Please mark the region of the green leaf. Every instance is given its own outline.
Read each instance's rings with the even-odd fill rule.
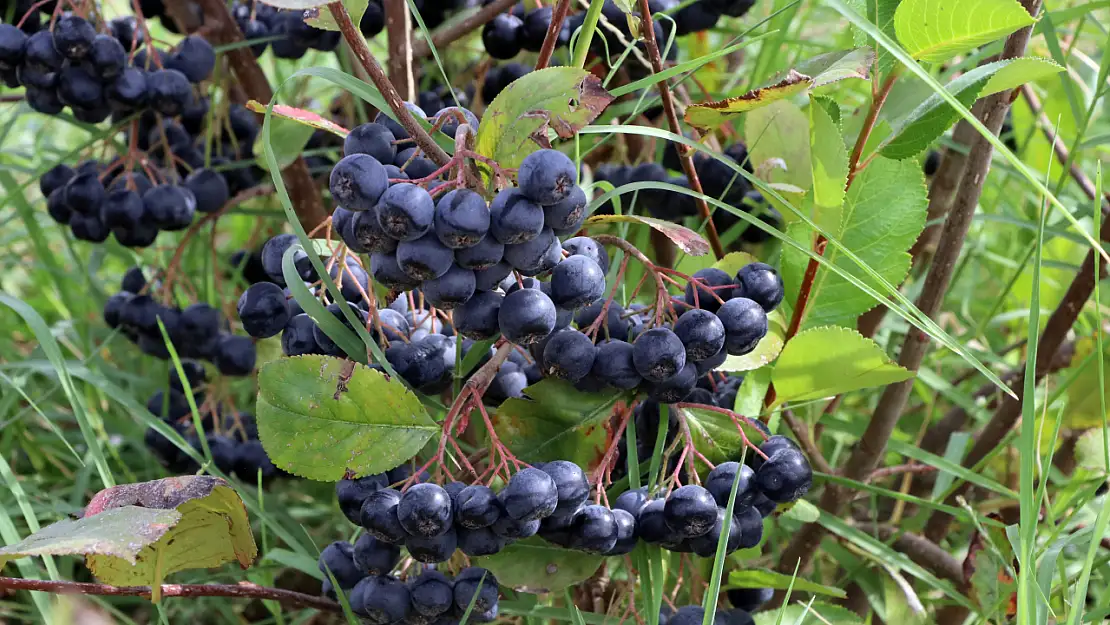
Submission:
[[[749,157],[753,165],[758,168],[766,161],[773,158],[781,159],[787,165],[785,170],[775,169],[770,176],[770,182],[788,183],[803,190],[809,190],[812,182],[808,116],[790,101],[779,101],[753,111],[746,116],[744,133],[749,145]]]
[[[794,520],[803,523],[812,523],[817,521],[820,517],[820,510],[813,504],[803,499],[796,502],[783,512],[782,518]]]
[[[746,373],[740,387],[732,410],[738,414],[748,417],[756,417],[763,412],[763,402],[770,384],[772,370],[769,366]]]
[[[17,543],[0,549],[0,565],[12,558],[33,555],[86,555],[86,563],[95,576],[105,583],[118,586],[148,585],[158,588],[169,574],[186,569],[213,568],[230,561],[237,561],[245,570],[258,555],[243,501],[224,479],[207,476],[184,476],[111,487],[100,492],[91,500],[80,519],[67,519],[46,527]]]
[[[978,46],[993,42],[1023,27],[1031,25],[1036,21],[1016,0],[903,0],[896,10],[894,24],[898,40],[913,58],[924,61],[940,63]]]
[[[796,578],[791,575],[787,575],[764,569],[743,569],[730,572],[728,582],[729,588],[765,588],[786,590],[792,583],[794,591],[844,598],[846,594],[843,589],[823,585],[800,577]]]
[[[919,165],[912,161],[894,161],[877,156],[856,178],[846,195],[840,223],[828,231],[890,284],[900,284],[910,268],[911,258],[908,251],[924,227],[927,204],[924,176]],[[819,268],[813,283],[802,327],[812,327],[831,324],[854,326],[857,317],[877,304],[876,300],[843,277],[824,268]],[[797,290],[810,258],[796,249],[785,249],[783,253],[782,273],[789,290]],[[824,257],[844,271],[873,286],[879,283],[839,250],[829,248]]]
[[[760,368],[772,362],[779,355],[783,348],[787,322],[781,309],[774,311],[768,315],[768,333],[759,343],[755,350],[742,356],[728,356],[725,361],[717,369],[728,372],[741,372]]]
[[[1101,428],[1105,422],[1100,397],[1110,395],[1110,378],[1100,380],[1099,368],[1096,355],[1091,357],[1096,348],[1095,341],[1089,337],[1076,341],[1075,355],[1072,360],[1076,365],[1065,371],[1065,376],[1073,378],[1066,390],[1068,401],[1067,408],[1064,414],[1064,425],[1071,429]],[[1110,365],[1110,356],[1103,354],[1103,369]]]
[[[294,162],[304,150],[314,131],[313,127],[286,117],[275,116],[272,121],[271,132],[269,139],[278,163],[279,169],[283,169]],[[266,167],[263,140],[261,133],[253,145],[253,153],[260,166]]]
[[[756,625],[859,625],[863,622],[858,615],[845,608],[820,602],[807,602],[806,604],[796,603],[785,606],[778,610],[765,610],[753,615]],[[807,581],[801,578],[796,578],[794,588],[799,588],[801,583]]]
[[[1110,466],[1107,467],[1105,439],[1110,436],[1110,432],[1103,428],[1089,429],[1078,437],[1075,447],[1075,453],[1078,466],[1083,468],[1102,473],[1110,472]]]
[[[340,31],[339,27],[324,3],[319,3],[317,7],[307,10],[303,21],[316,28],[333,31]],[[356,26],[360,24],[370,0],[342,0],[342,4],[346,9],[352,21]]]
[[[268,363],[259,370],[257,414],[260,440],[275,465],[296,475],[319,481],[338,481],[348,474],[363,476],[382,472],[395,467],[415,455],[439,429],[414,394],[398,381],[387,379],[381,372],[353,362],[325,356],[310,355],[281,359]]]
[[[565,139],[573,137],[576,131],[593,121],[613,98],[601,85],[600,79],[582,69],[574,67],[552,67],[529,73],[508,85],[489,105],[483,115],[476,139],[476,151],[506,168],[516,168],[527,155],[541,148],[549,146],[548,131],[553,130],[557,136]]]
[[[896,39],[894,20],[897,8],[902,0],[866,0],[866,15],[880,30],[892,40]],[[876,46],[878,50],[877,65],[877,72],[883,75],[887,74],[896,66],[896,61],[889,51],[881,46]],[[864,36],[866,40],[871,41],[869,37]]]
[[[1011,598],[1017,594],[1017,584],[1004,568],[998,556],[991,549],[981,548],[972,555],[971,594],[985,611],[995,611],[1001,605],[1004,610],[1010,607]]]
[[[736,425],[729,416],[715,411],[695,409],[684,409],[683,413],[696,449],[712,462],[739,461],[742,455],[744,446],[743,439]],[[771,434],[761,422],[750,417],[753,415],[747,415],[751,422],[743,422],[744,432],[750,442],[757,444]]]
[[[1022,84],[1059,73],[1063,68],[1050,60],[1034,57],[1023,57],[1016,59],[997,61],[980,66],[954,79],[944,87],[965,106],[971,106],[978,98],[1015,88]],[[895,122],[891,135],[881,148],[881,153],[888,158],[901,159],[913,157],[929,146],[960,118],[958,112],[946,103],[940,95],[933,93],[909,113]]]
[[[588,218],[584,225],[592,225],[610,223],[635,223],[647,225],[664,234],[684,252],[694,256],[705,256],[710,250],[708,243],[696,232],[679,224],[650,217],[628,214],[612,215],[594,215]]]
[[[586,580],[596,572],[604,560],[602,556],[560,548],[537,537],[532,537],[507,546],[495,555],[473,559],[474,564],[491,571],[501,584],[523,593],[540,594],[563,589]]]
[[[826,109],[811,98],[809,110],[810,133],[811,167],[813,182],[814,202],[819,210],[815,215],[815,221],[824,228],[833,228],[838,224],[844,199],[848,173],[848,153],[839,128]]]
[[[126,506],[81,519],[65,519],[41,529],[17,543],[0,548],[0,569],[7,562],[18,557],[57,555],[89,555],[96,554],[121,559],[134,566],[141,551],[161,538],[181,519],[181,513],[172,509],[156,509],[133,506]]]
[[[876,343],[851,329],[839,327],[823,327],[802,331],[788,342],[773,370],[772,381],[776,390],[776,406],[788,401],[802,401],[822,398],[874,386],[881,386],[910,379],[914,373],[893,363]]]
[[[594,467],[601,459],[609,439],[604,423],[614,403],[621,399],[630,400],[631,394],[608,389],[598,393],[587,393],[576,390],[568,381],[547,378],[525,389],[526,398],[510,398],[499,407],[493,420],[498,438],[520,459],[532,463],[560,459],[573,461],[583,467]]]
[[[822,54],[798,63],[795,69],[802,74],[813,77],[813,88],[817,88],[847,79],[868,79],[876,57],[874,51],[867,47],[848,50],[841,50]]]
[[[775,84],[754,89],[742,95],[721,100],[705,102],[687,107],[684,118],[687,123],[698,128],[705,129],[715,128],[746,112],[762,108],[776,102],[808,92],[814,85],[814,78],[798,72],[792,68],[785,77]]]

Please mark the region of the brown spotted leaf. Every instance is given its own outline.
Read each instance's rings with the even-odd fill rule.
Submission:
[[[565,139],[573,137],[576,131],[593,121],[605,108],[613,98],[601,85],[600,79],[580,68],[560,66],[532,72],[509,84],[487,107],[478,130],[475,150],[506,168],[516,168],[527,155],[549,144],[548,130],[554,131],[557,136]]]
[[[682,250],[686,253],[695,256],[702,256],[709,252],[709,245],[697,232],[678,224],[646,216],[624,214],[620,215],[595,215],[586,220],[586,225],[625,222],[647,225],[664,234]]]
[[[312,128],[323,130],[344,138],[351,132],[347,129],[313,112],[287,105],[275,104],[272,115],[277,118],[287,119]],[[245,107],[259,114],[265,114],[268,106],[255,100],[249,100]]]
[[[800,73],[813,77],[814,88],[824,86],[838,81],[852,78],[859,79],[868,79],[876,57],[875,52],[867,46],[855,49],[834,51],[816,56],[799,63],[795,69]]]
[[[742,95],[721,100],[692,105],[685,112],[685,122],[699,128],[708,129],[717,127],[742,113],[762,107],[774,102],[808,92],[814,85],[814,78],[791,69],[785,78],[774,84],[752,90]]]

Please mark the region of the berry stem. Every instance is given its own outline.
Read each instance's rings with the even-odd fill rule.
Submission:
[[[433,162],[442,167],[450,161],[450,157],[416,121],[409,110],[404,106],[404,102],[397,90],[387,77],[354,24],[342,2],[335,1],[327,5],[342,33],[348,45],[390,107],[398,121],[415,141],[417,145]]]
[[[231,597],[273,600],[286,605],[305,607],[342,614],[342,606],[324,597],[314,596],[283,589],[260,586],[247,582],[236,584],[163,584],[158,590],[162,597]],[[110,596],[137,596],[151,598],[153,589],[149,586],[113,586],[106,584],[51,580],[40,580],[4,577],[0,577],[0,589],[37,591],[58,594]]]

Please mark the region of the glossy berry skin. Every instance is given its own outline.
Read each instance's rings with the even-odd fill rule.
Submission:
[[[383,542],[369,534],[362,534],[354,545],[353,556],[355,565],[363,575],[369,574],[374,575],[386,575],[396,566],[400,559],[400,550],[398,546]]]
[[[118,228],[133,229],[140,227],[144,212],[144,206],[140,195],[134,191],[127,189],[115,189],[108,192],[107,196],[102,208],[102,217],[106,225],[111,228]]]
[[[584,191],[578,185],[574,185],[569,194],[562,200],[554,204],[544,206],[545,224],[553,229],[560,235],[570,234],[579,229],[587,215],[586,208],[588,201]],[[608,268],[603,266],[603,270]]]
[[[96,36],[90,49],[88,56],[98,78],[103,82],[107,82],[113,80],[121,74],[127,65],[127,54],[122,44],[112,36],[100,34]]]
[[[345,541],[331,543],[322,551],[318,560],[319,571],[326,577],[329,573],[334,576],[339,587],[345,590],[351,590],[365,574],[354,564],[353,548],[351,544]]]
[[[538,469],[527,467],[512,476],[508,484],[499,495],[507,517],[517,521],[528,521],[541,519],[550,516],[558,506],[558,491],[557,486],[550,476]]]
[[[346,517],[353,523],[358,524],[360,519],[362,504],[371,494],[388,486],[385,476],[378,474],[355,479],[343,479],[336,483],[336,493],[339,506]]]
[[[571,159],[559,151],[550,149],[542,149],[528,155],[521,163],[518,173],[518,185],[522,193],[531,200],[542,206],[555,204],[567,198],[576,184],[577,169]]]
[[[691,539],[690,546],[696,555],[706,558],[712,558],[716,554],[719,540],[724,531],[724,524],[727,517],[725,508],[717,508],[717,519],[710,531],[701,536]],[[726,554],[739,550],[742,539],[742,530],[736,526],[735,520],[731,520],[728,535],[726,542]]]
[[[496,16],[482,28],[482,41],[487,52],[492,58],[505,60],[515,57],[521,50],[521,43],[520,39],[523,23],[520,18],[510,13],[503,13]]]
[[[563,260],[552,270],[551,281],[551,298],[557,307],[567,310],[576,310],[594,303],[604,295],[606,283],[605,274],[597,262],[585,255],[573,255]]]
[[[362,505],[360,516],[360,525],[376,538],[391,544],[400,544],[408,535],[398,519],[397,511],[401,498],[401,494],[393,488],[379,489],[367,496]]]
[[[281,337],[282,350],[284,355],[291,356],[320,353],[320,348],[315,339],[315,322],[306,314],[302,313],[292,317],[283,329]]]
[[[646,502],[639,511],[637,522],[637,529],[639,537],[651,544],[661,544],[673,539],[673,532],[668,526],[664,517],[665,505],[665,499],[655,499]]]
[[[85,19],[75,15],[67,14],[60,17],[55,23],[53,30],[53,43],[56,50],[68,59],[78,61],[85,58],[92,47],[97,34],[94,26]]]
[[[213,360],[220,373],[227,376],[247,376],[254,370],[256,359],[256,349],[253,341],[249,337],[226,334],[220,337]]]
[[[476,282],[474,270],[462,268],[457,265],[452,264],[446,273],[441,276],[425,281],[422,286],[423,293],[427,301],[433,306],[441,310],[453,310],[469,301],[476,291]]]
[[[747,298],[756,302],[768,313],[776,309],[784,298],[784,284],[777,271],[769,265],[757,262],[748,264],[739,270],[736,277],[737,287],[735,292],[737,296]]]
[[[196,210],[196,203],[195,198],[189,190],[184,187],[173,185],[161,185],[150,189],[143,194],[144,213],[154,225],[161,229],[174,231],[187,228],[191,223]]]
[[[519,345],[529,345],[537,343],[547,337],[555,327],[557,312],[556,307],[545,293],[536,289],[522,289],[508,294],[504,299],[498,313],[498,322],[504,337],[510,341]]]
[[[241,296],[238,302],[237,309],[245,331],[254,338],[268,338],[280,333],[290,319],[290,315],[286,302],[285,294],[280,286],[271,282],[253,284]]]
[[[491,526],[501,517],[503,509],[501,504],[495,493],[487,486],[478,484],[465,487],[455,498],[454,509],[455,521],[463,528],[474,530]]]
[[[363,154],[371,156],[381,163],[392,163],[396,155],[396,148],[392,143],[395,138],[388,128],[381,124],[372,122],[356,126],[344,140],[344,155]]]
[[[541,520],[537,519],[533,520],[516,520],[512,519],[507,516],[502,516],[489,528],[494,534],[508,542],[525,539],[537,534],[541,525]]]
[[[354,213],[348,225],[348,230],[340,232],[348,246],[353,243],[365,253],[394,253],[398,245],[398,241],[388,234],[382,227],[376,206],[374,209]]]
[[[66,206],[75,212],[88,215],[92,215],[99,212],[106,198],[106,191],[95,172],[79,173],[68,180],[63,187],[64,199]]]
[[[506,245],[516,245],[533,239],[544,229],[545,221],[543,210],[537,203],[527,197],[518,188],[508,188],[499,192],[490,203],[490,234],[499,242]]]
[[[465,554],[471,557],[477,557],[493,555],[501,551],[506,543],[506,539],[499,536],[489,527],[474,529],[468,529],[461,527],[456,527],[457,539],[457,548]]]
[[[685,302],[692,307],[697,307],[710,312],[715,312],[722,306],[718,299],[728,300],[732,295],[734,284],[732,276],[722,270],[715,268],[707,268],[695,272],[692,277],[698,282],[696,290],[693,281],[687,284],[685,294]],[[730,287],[728,288],[715,288],[713,287]]]
[[[453,249],[467,248],[477,244],[485,237],[490,225],[490,210],[481,196],[475,192],[468,189],[457,189],[449,192],[440,198],[435,207],[434,227],[437,237],[446,246]]]
[[[105,97],[112,108],[118,111],[127,111],[145,106],[148,98],[147,77],[146,72],[134,67],[127,67],[121,73],[105,90]]]
[[[329,180],[329,188],[335,201],[345,208],[352,211],[364,211],[373,209],[389,186],[387,173],[383,165],[373,157],[365,154],[349,154],[342,159],[333,167]]]
[[[617,497],[613,504],[613,509],[625,511],[629,513],[636,519],[639,515],[641,510],[648,501],[646,486],[637,489],[626,491]]]
[[[803,453],[795,449],[785,449],[776,452],[756,470],[755,481],[758,488],[767,498],[779,504],[794,502],[801,498],[812,486],[812,470]]]
[[[664,510],[664,518],[668,527],[682,538],[693,538],[703,535],[711,530],[717,519],[718,506],[709,491],[698,485],[685,485],[671,492],[666,499]]]
[[[741,508],[734,508],[734,517],[733,522],[740,533],[740,539],[739,548],[745,549],[758,546],[762,538],[763,528],[763,515],[760,510],[753,506]]]
[[[726,334],[725,348],[730,355],[744,355],[751,352],[757,347],[759,342],[767,333],[768,325],[766,313],[760,305],[752,300],[742,297],[734,297],[719,308],[717,314],[725,328]]]
[[[591,238],[583,236],[566,239],[562,244],[564,250],[571,256],[585,256],[595,261],[604,273],[608,272],[610,261],[608,254],[604,247]],[[552,207],[547,207],[545,212]]]
[[[781,435],[771,435],[763,443],[758,446],[763,455],[752,453],[747,456],[747,463],[753,470],[758,470],[765,460],[763,456],[769,458],[780,450],[791,449],[799,450],[798,446],[791,438]]]
[[[770,588],[735,588],[727,591],[727,596],[730,602],[735,608],[750,612],[754,611],[763,604],[771,600],[774,594],[774,590]]]
[[[400,290],[410,290],[419,286],[419,282],[401,270],[395,253],[371,253],[371,274],[375,281],[389,288]]]
[[[618,526],[612,511],[602,505],[587,505],[580,509],[574,516],[569,528],[570,547],[591,553],[606,553],[615,546],[618,536]]]
[[[422,236],[432,228],[435,209],[433,200],[425,189],[409,183],[399,183],[389,187],[382,195],[380,203],[377,207],[379,223],[387,234],[400,241],[412,241]]]
[[[586,475],[577,464],[562,459],[542,464],[541,470],[552,478],[556,485],[558,496],[558,503],[553,516],[563,516],[573,514],[588,498],[590,489]]]
[[[611,512],[617,527],[617,539],[612,547],[605,551],[604,555],[611,556],[628,554],[634,550],[637,544],[637,537],[636,533],[637,525],[636,518],[628,511],[621,509],[613,509]]]
[[[726,507],[734,484],[739,473],[739,480],[734,508],[739,509],[750,505],[756,494],[754,479],[754,472],[749,466],[730,461],[719,464],[711,471],[706,480],[705,487],[713,496],[719,507]]]
[[[255,483],[260,475],[264,483],[278,475],[279,471],[267,455],[260,441],[256,440],[249,440],[239,444],[236,448],[234,464],[234,472],[242,480],[249,483]]]
[[[713,313],[703,309],[690,309],[680,315],[674,326],[674,332],[686,348],[687,362],[699,362],[714,356],[724,347],[726,334],[724,326],[720,319]]]
[[[212,213],[218,211],[229,199],[230,193],[227,181],[222,174],[214,170],[206,168],[195,169],[185,180],[184,184],[194,195],[196,202],[196,210],[203,213]]]
[[[592,340],[580,331],[569,328],[564,328],[553,333],[545,344],[542,355],[543,371],[545,376],[563,379],[573,382],[578,382],[589,374],[595,362],[597,349]]]
[[[591,371],[591,375],[611,386],[624,390],[629,390],[637,387],[643,382],[643,378],[636,369],[633,360],[633,346],[625,341],[609,340],[601,343],[598,347],[596,356]]]
[[[190,35],[182,40],[167,61],[167,67],[178,70],[184,74],[191,83],[198,83],[208,78],[215,66],[216,55],[210,43],[203,38],[196,35]]]
[[[497,605],[499,592],[497,579],[491,571],[478,567],[469,567],[459,572],[455,577],[454,592],[455,609],[458,614],[464,614],[473,601],[472,615],[486,612],[492,609]]]
[[[491,338],[499,332],[498,317],[504,296],[494,291],[484,291],[476,293],[466,302],[454,310],[453,319],[456,331],[464,337],[475,340],[483,340]]]
[[[636,369],[648,382],[658,383],[664,381],[680,372],[686,363],[686,354],[685,347],[677,335],[668,328],[652,328],[639,335],[633,344],[633,362]]]
[[[351,594],[351,609],[374,625],[386,625],[404,620],[411,612],[411,599],[408,588],[400,581],[395,578],[387,576],[369,576],[362,579]]]
[[[535,276],[554,267],[562,260],[560,243],[551,228],[543,228],[536,237],[528,241],[513,245],[506,245],[503,259],[526,276]]]
[[[153,70],[147,74],[147,86],[150,105],[156,111],[167,116],[175,116],[180,114],[193,103],[193,95],[192,88],[186,76],[177,70],[169,69]]]
[[[679,372],[662,382],[647,384],[649,398],[664,404],[671,404],[681,402],[695,389],[697,382],[697,367],[692,363],[687,363]]]
[[[0,69],[11,71],[21,64],[24,58],[28,37],[23,31],[11,24],[0,24]]]
[[[396,253],[397,262],[402,271],[414,280],[423,281],[443,276],[450,269],[454,262],[454,252],[442,244],[434,232],[428,231],[424,235],[412,240],[403,240],[398,245]]]
[[[428,564],[444,562],[450,559],[457,548],[457,533],[452,527],[442,534],[431,537],[416,536],[410,535],[404,541],[405,548],[415,560]]]
[[[434,618],[449,611],[454,606],[454,589],[452,581],[440,571],[427,570],[408,581],[413,610],[422,616]]]
[[[452,507],[450,497],[442,487],[431,483],[415,484],[403,494],[398,507],[398,519],[403,527],[411,536],[432,537],[442,535],[452,526]]]

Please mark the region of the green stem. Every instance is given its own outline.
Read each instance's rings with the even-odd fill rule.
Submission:
[[[605,0],[591,0],[588,10],[579,35],[576,48],[574,53],[573,66],[584,69],[588,54],[601,12]]]

